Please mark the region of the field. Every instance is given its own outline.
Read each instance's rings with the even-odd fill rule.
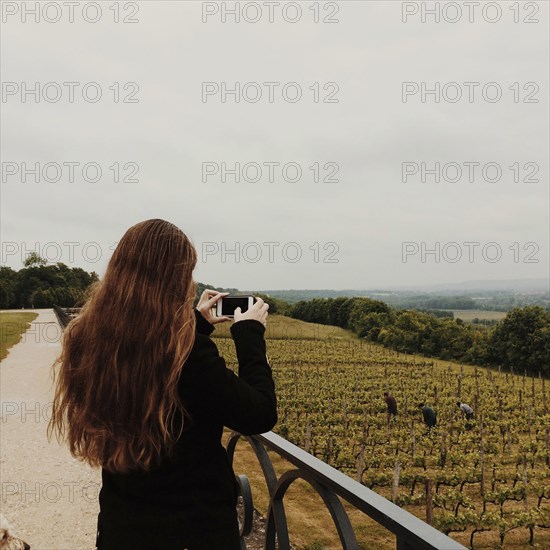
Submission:
[[[472,322],[476,317],[480,320],[501,320],[505,318],[506,312],[499,311],[479,310],[452,310],[455,318],[459,318],[466,322]]]
[[[0,361],[6,357],[8,353],[8,349],[20,341],[22,335],[30,326],[30,322],[34,320],[38,315],[37,313],[29,312],[14,312],[0,311]]]
[[[547,399],[548,382],[536,378],[401,354],[359,340],[345,330],[306,323],[274,315],[268,318],[267,349],[277,388],[279,421],[274,431],[388,498],[426,521],[426,479],[432,488],[433,525],[467,546],[478,548],[550,548],[550,418]],[[340,548],[329,516],[313,493],[302,485],[289,492],[288,514],[291,518],[291,541],[299,548]],[[395,543],[385,531],[354,512],[352,519],[363,548],[395,548]],[[229,366],[236,368],[234,346],[228,338],[228,325],[215,329],[214,340]],[[438,411],[438,425],[428,434],[417,405],[424,401]],[[258,469],[251,475],[257,507],[265,513],[265,489]],[[390,391],[398,400],[399,414],[388,427],[383,391]],[[236,460],[236,473],[248,472],[253,461],[244,444],[239,444]],[[467,423],[455,403],[459,399],[470,404],[475,410],[475,419]]]

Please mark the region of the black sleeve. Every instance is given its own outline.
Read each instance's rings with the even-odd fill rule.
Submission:
[[[274,383],[270,366],[267,360],[264,336],[265,328],[261,322],[254,320],[244,320],[233,324],[230,330],[235,343],[239,367],[239,376],[235,375],[232,370],[226,367],[224,359],[220,356],[214,342],[208,338],[203,338],[201,362],[204,368],[210,397],[208,405],[212,414],[225,426],[244,435],[264,433],[272,429],[277,421],[277,406]]]
[[[202,334],[209,335],[211,334],[215,327],[205,319],[201,313],[195,308],[194,310],[196,319],[196,331]]]

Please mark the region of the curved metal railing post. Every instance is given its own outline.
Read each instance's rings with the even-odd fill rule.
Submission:
[[[262,470],[267,487],[270,500],[269,508],[271,508],[271,504],[277,483],[277,476],[270,458],[263,444],[255,436],[243,436],[237,432],[233,431],[230,435],[226,449],[230,463],[233,464],[234,453],[237,444],[240,438],[244,437],[248,442],[252,448]],[[288,530],[286,526],[286,515],[284,509],[284,505],[282,501],[278,505],[278,521],[277,528],[272,524],[275,519],[268,519],[265,535],[264,546],[266,550],[275,550],[275,536],[279,545],[279,550],[289,550],[288,534]]]
[[[346,501],[395,535],[397,550],[466,550],[465,547],[408,512],[346,475],[272,432],[252,436],[242,436],[232,431],[227,446],[228,455],[232,464],[238,439],[244,437],[250,444],[261,465],[269,492],[269,503],[264,550],[275,550],[275,539],[277,539],[279,550],[288,550],[290,547],[287,522],[283,501],[286,491],[295,480],[301,478],[310,484],[321,497],[332,517],[344,550],[358,550],[359,546],[348,515],[342,504],[341,499]],[[270,457],[267,453],[266,448],[274,452],[293,465],[295,469],[288,470],[277,479]]]
[[[349,519],[349,517],[337,495],[332,491],[320,484],[307,472],[299,469],[286,471],[278,480],[273,496],[270,501],[270,507],[268,513],[269,520],[273,515],[274,521],[268,523],[268,528],[276,528],[279,536],[279,525],[284,529],[283,536],[283,541],[288,542],[288,531],[286,522],[286,518],[281,518],[280,506],[287,490],[294,481],[298,479],[302,479],[308,482],[315,490],[319,494],[330,513],[335,524],[342,546],[343,550],[359,550],[359,546]],[[279,543],[281,549],[281,541]]]

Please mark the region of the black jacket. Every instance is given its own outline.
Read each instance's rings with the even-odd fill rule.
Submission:
[[[183,368],[179,385],[183,404],[193,419],[177,442],[173,460],[166,459],[161,466],[145,473],[115,474],[102,470],[102,487],[99,495],[100,511],[98,518],[97,548],[101,550],[230,550],[239,548],[236,506],[238,485],[221,440],[224,425],[247,436],[272,430],[277,421],[275,389],[270,366],[267,360],[263,324],[255,320],[245,320],[232,324],[230,331],[235,343],[239,367],[239,377],[227,368],[214,343],[209,337],[214,328],[196,309],[197,331],[193,348]]]

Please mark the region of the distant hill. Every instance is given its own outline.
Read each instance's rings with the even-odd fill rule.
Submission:
[[[535,291],[546,292],[550,291],[550,279],[537,278],[531,279],[492,280],[475,280],[452,283],[447,283],[431,285],[418,285],[412,286],[394,287],[393,290],[423,290],[429,292],[441,292],[448,291],[453,292],[466,290],[471,291],[481,290],[482,291],[502,291],[529,292]]]
[[[255,291],[283,298],[283,294],[290,297],[296,295],[312,297],[333,297],[344,296],[348,297],[361,296],[383,296],[403,292],[420,291],[425,293],[454,294],[458,291],[488,291],[533,292],[531,291],[550,292],[550,279],[535,278],[533,279],[493,280],[477,280],[449,283],[414,285],[390,286],[382,288],[337,290],[333,289],[306,289],[262,290],[256,289]]]
[[[344,290],[326,289],[251,290],[246,292],[253,293],[261,293],[293,304],[300,301],[318,298],[359,297],[367,297],[385,302],[389,305],[400,308],[423,309],[477,309],[501,311],[508,311],[514,307],[530,305],[539,305],[546,308],[550,307],[550,281],[543,279],[519,279],[515,280],[483,280],[431,285],[378,289],[348,289]]]
[[[233,294],[263,294],[290,304],[317,298],[364,297],[382,301],[391,306],[399,308],[436,310],[440,309],[457,310],[476,310],[507,311],[515,307],[531,305],[539,305],[546,308],[550,308],[550,281],[542,278],[536,279],[480,280],[403,287],[394,287],[367,289],[286,289],[282,290],[266,289],[253,289],[245,290],[232,288],[228,289],[216,288],[216,290],[226,290]],[[198,283],[197,296],[207,287],[214,288],[210,285]]]

